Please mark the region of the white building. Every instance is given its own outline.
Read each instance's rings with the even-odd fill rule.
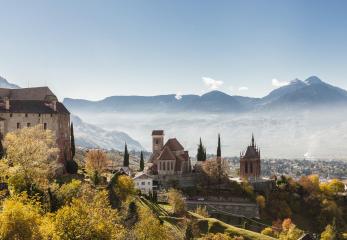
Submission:
[[[148,175],[146,173],[140,172],[133,178],[135,185],[136,188],[140,190],[142,194],[148,194],[151,192],[153,192],[153,178],[152,178]]]

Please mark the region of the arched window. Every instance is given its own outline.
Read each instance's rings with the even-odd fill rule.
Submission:
[[[165,162],[163,162],[163,170],[165,171],[166,170],[165,167]]]

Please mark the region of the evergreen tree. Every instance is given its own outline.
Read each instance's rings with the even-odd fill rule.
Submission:
[[[140,171],[143,171],[144,169],[144,160],[143,153],[141,150],[140,161]]]
[[[127,144],[125,143],[124,157],[123,164],[124,167],[129,167],[129,155],[127,147]]]
[[[71,137],[70,142],[71,140],[71,158],[74,159],[75,153],[75,145],[74,134],[73,123],[71,123],[71,127],[70,131]]]
[[[218,142],[217,153],[217,157],[220,158],[221,156],[221,147],[220,134],[218,134]]]
[[[205,161],[206,159],[206,150],[202,143],[202,141],[200,137],[200,142],[198,146],[197,155],[197,161]]]

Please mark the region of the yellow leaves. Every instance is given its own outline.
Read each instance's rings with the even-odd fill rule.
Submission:
[[[25,239],[40,239],[40,235],[39,226],[41,223],[40,207],[37,201],[28,199],[29,198],[25,195],[16,195],[9,199],[5,200],[2,206],[2,210],[0,213],[0,239]]]
[[[168,201],[171,206],[172,206],[174,214],[184,214],[186,210],[186,204],[181,193],[178,190],[174,189],[170,189],[168,193]]]
[[[62,240],[75,239],[121,239],[124,235],[124,229],[119,223],[119,219],[117,211],[111,208],[108,203],[108,197],[107,192],[103,191],[96,194],[94,198],[88,200],[83,198],[73,199],[73,200],[70,206],[65,206],[57,211],[54,222],[56,233]]]
[[[266,201],[264,196],[260,195],[259,194],[256,198],[256,201],[260,208],[263,209],[264,209],[266,205]]]
[[[55,146],[54,134],[50,131],[44,131],[42,126],[38,125],[31,128],[25,128],[18,131],[8,133],[5,138],[6,155],[5,160],[9,167],[8,172],[16,175],[19,174],[23,176],[26,181],[33,181],[42,187],[46,185],[53,176],[54,172],[57,167],[57,162],[58,150]]]
[[[139,221],[135,226],[134,231],[134,235],[137,237],[134,239],[141,240],[151,240],[158,239],[173,240],[175,239],[174,235],[170,233],[170,229],[164,225],[162,225],[158,219],[153,214],[149,209],[142,206],[140,207],[139,208],[139,216],[140,220]]]
[[[345,187],[344,183],[337,179],[332,179],[331,181],[323,183],[320,184],[320,190],[326,194],[329,195],[333,195],[338,193],[343,192],[345,191]]]
[[[201,240],[232,240],[233,238],[226,234],[220,233],[212,234],[214,233],[209,233],[209,234],[201,238]],[[241,239],[243,239],[242,237]]]
[[[115,187],[115,191],[119,198],[124,201],[126,200],[128,196],[133,195],[135,192],[134,183],[132,179],[128,176],[126,175],[122,175],[118,177]]]

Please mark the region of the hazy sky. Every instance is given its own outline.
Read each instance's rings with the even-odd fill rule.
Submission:
[[[210,89],[217,88],[230,94],[257,96],[263,96],[273,89],[272,80],[276,84],[296,78],[304,79],[311,75],[316,75],[333,84],[347,89],[347,1],[292,0],[284,1],[241,0],[237,1],[169,0],[79,1],[75,0],[57,1],[0,1],[0,75],[22,86],[40,86],[46,84],[52,88],[60,98],[66,97],[98,99],[111,95],[148,95],[172,93],[201,93]]]

